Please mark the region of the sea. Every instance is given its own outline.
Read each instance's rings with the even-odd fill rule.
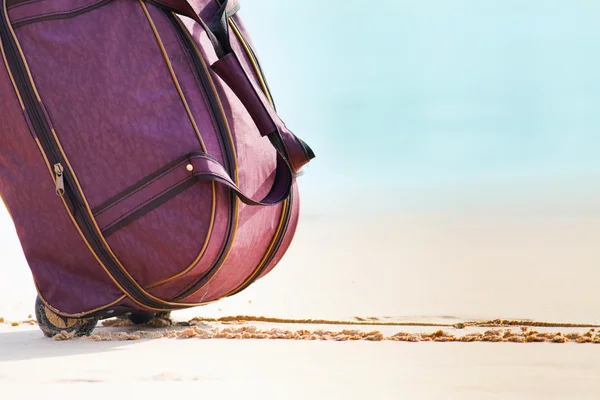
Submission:
[[[592,0],[561,0],[497,1],[463,0],[376,1],[257,0],[241,2],[240,14],[251,36],[279,112],[289,128],[310,145],[318,156],[298,179],[304,213],[322,217],[330,214],[443,212],[464,213],[581,215],[600,213],[600,38],[600,2]]]

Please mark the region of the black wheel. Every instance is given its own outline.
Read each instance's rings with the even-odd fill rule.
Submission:
[[[89,336],[95,328],[98,322],[98,318],[69,318],[58,315],[52,311],[37,297],[35,305],[35,310],[36,318],[40,328],[47,337],[53,337],[62,331],[69,333],[74,333],[74,336],[78,337],[83,336]]]
[[[157,319],[163,319],[167,320],[170,319],[170,314],[172,314],[169,311],[165,312],[152,313],[140,312],[134,312],[128,315],[128,319],[134,324],[139,325],[149,324],[153,321]]]

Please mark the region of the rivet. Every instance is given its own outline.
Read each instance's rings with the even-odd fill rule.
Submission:
[[[192,172],[194,168],[192,164],[188,164],[186,167],[187,171]]]

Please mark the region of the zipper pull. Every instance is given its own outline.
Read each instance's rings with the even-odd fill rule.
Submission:
[[[54,170],[56,181],[56,194],[59,196],[63,196],[65,192],[64,187],[63,173],[64,169],[62,165],[58,163],[54,165]]]

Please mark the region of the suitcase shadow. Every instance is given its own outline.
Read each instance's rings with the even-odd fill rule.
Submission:
[[[0,362],[11,361],[18,361],[36,359],[59,357],[108,352],[145,340],[129,341],[108,341],[98,342],[91,340],[78,340],[56,341],[44,336],[40,329],[32,330],[8,332],[0,332]]]
[[[59,341],[46,337],[38,327],[27,329],[14,328],[15,330],[0,331],[0,363],[7,361],[17,361],[100,353],[123,350],[123,347],[154,340],[178,340],[168,338],[167,332],[180,332],[190,328],[189,326],[179,325],[160,327],[155,327],[147,325],[129,325],[114,327],[106,327],[99,325],[92,333],[92,335],[103,336],[112,336],[111,340],[96,340],[88,337]],[[199,329],[211,329],[211,324],[195,323]],[[131,335],[138,336],[133,341]]]

